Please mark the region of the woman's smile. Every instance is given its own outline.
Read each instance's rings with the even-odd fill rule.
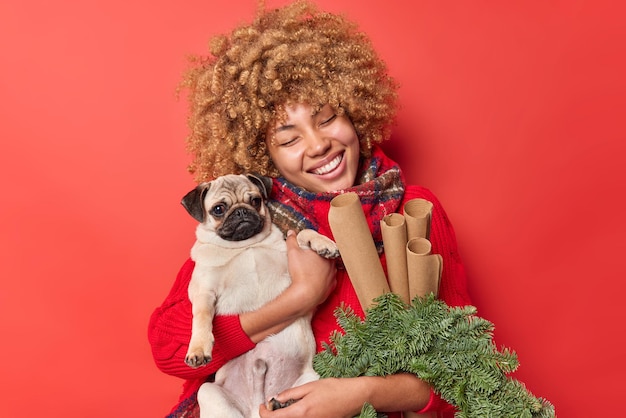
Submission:
[[[325,164],[320,167],[313,170],[309,170],[316,175],[324,175],[329,173],[335,170],[339,166],[343,159],[343,153],[338,155],[334,158],[328,163]]]

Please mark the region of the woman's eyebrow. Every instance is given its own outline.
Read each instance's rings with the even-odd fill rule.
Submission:
[[[278,126],[275,130],[276,133],[291,129],[295,128],[295,125],[291,124],[287,124],[279,126]]]

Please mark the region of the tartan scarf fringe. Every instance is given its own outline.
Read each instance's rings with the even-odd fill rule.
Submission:
[[[193,393],[190,397],[187,398],[177,405],[176,409],[166,416],[165,418],[199,418],[200,416],[199,406],[197,400],[197,393]]]

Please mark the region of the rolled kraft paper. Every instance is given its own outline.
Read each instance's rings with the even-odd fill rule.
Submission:
[[[356,193],[350,192],[335,197],[330,203],[330,208],[328,216],[330,226],[342,259],[363,309],[365,310],[373,304],[372,299],[390,291],[378,254],[359,199]]]
[[[439,254],[430,254],[431,250],[431,243],[424,238],[415,238],[408,241],[406,249],[407,253],[409,292],[411,300],[417,296],[423,297],[431,293],[438,295],[439,284],[443,265],[442,258]]]
[[[398,213],[394,213],[384,217],[381,222],[381,229],[383,242],[387,263],[387,274],[389,281],[391,292],[396,293],[407,305],[410,301],[409,294],[407,264],[407,251],[406,253],[407,237],[406,224],[404,216]]]
[[[407,236],[409,240],[415,238],[424,238],[429,239],[430,233],[431,213],[432,215],[433,204],[427,200],[419,198],[415,198],[407,202],[404,207],[404,213],[407,225]]]

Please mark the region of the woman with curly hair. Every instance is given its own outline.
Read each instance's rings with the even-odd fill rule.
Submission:
[[[197,59],[183,80],[190,104],[188,148],[194,157],[190,169],[199,183],[230,173],[256,172],[274,178],[269,204],[274,221],[287,235],[289,269],[293,284],[276,299],[256,311],[239,315],[215,317],[214,324],[215,343],[212,360],[205,368],[191,369],[184,362],[191,331],[191,307],[186,290],[195,264],[187,259],[164,303],[151,315],[149,337],[156,365],[166,373],[185,379],[183,394],[170,417],[198,417],[196,392],[225,362],[248,351],[266,337],[286,327],[296,318],[314,312],[312,326],[319,351],[338,327],[333,313],[338,306],[350,306],[359,316],[364,314],[345,268],[310,251],[299,248],[291,231],[311,228],[332,238],[327,216],[332,198],[348,191],[358,193],[384,266],[380,221],[385,215],[401,211],[405,202],[418,197],[434,203],[430,237],[433,253],[441,254],[444,267],[438,296],[451,306],[470,305],[464,269],[459,257],[453,229],[437,198],[424,187],[406,185],[400,167],[383,153],[379,144],[389,137],[396,110],[396,86],[365,34],[342,16],[323,12],[304,0],[277,9],[260,11],[252,24],[239,26],[228,35],[212,38],[209,58]],[[452,417],[454,409],[438,397],[427,384],[413,375],[401,374],[391,376],[324,379],[278,393],[278,401],[299,400],[290,407],[270,412],[261,404],[260,417],[351,417],[358,414],[365,401],[392,417],[400,417],[399,411],[437,412]]]

